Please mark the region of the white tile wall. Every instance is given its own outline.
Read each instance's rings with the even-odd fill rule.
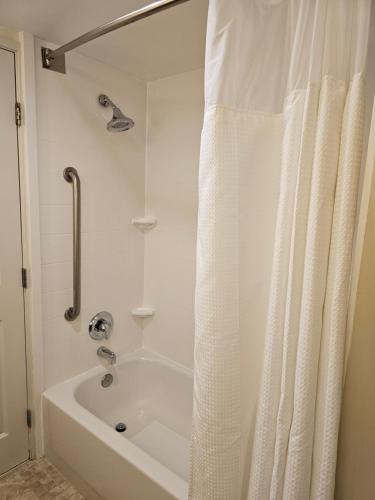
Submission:
[[[200,140],[203,118],[204,99],[203,94],[203,69],[177,75],[149,83],[148,88],[148,112],[146,198],[146,214],[155,216],[159,221],[155,229],[145,233],[145,269],[144,302],[146,306],[154,306],[156,310],[155,316],[144,324],[144,345],[187,366],[192,366],[193,360],[194,332],[194,303],[196,230],[198,199],[198,175]]]
[[[62,75],[44,70],[37,64],[38,133],[43,303],[43,330],[45,374],[45,387],[50,386],[98,364],[96,350],[99,344],[88,338],[87,325],[92,316],[101,310],[108,310],[114,315],[115,323],[113,334],[106,344],[118,354],[144,345],[188,366],[192,365],[194,334],[195,237],[196,231],[198,170],[200,137],[203,117],[203,70],[193,71],[146,84],[132,79],[114,69],[91,59],[72,53],[67,56],[67,75]],[[76,166],[81,178],[82,198],[82,314],[76,322],[69,323],[64,320],[64,311],[72,302],[72,190],[61,174],[66,166]],[[131,131],[119,134],[109,134],[104,128],[112,113],[96,104],[97,95],[106,92],[137,124]],[[144,234],[131,225],[131,219],[145,213],[158,217],[158,227]],[[156,309],[155,317],[147,321],[133,320],[130,309],[141,305],[153,305]],[[37,44],[37,63],[41,44]],[[148,135],[146,148],[146,111]]]
[[[143,237],[131,224],[131,218],[143,214],[144,208],[146,85],[94,60],[75,54],[67,55],[67,75],[62,75],[44,70],[39,63],[39,44],[36,45],[38,132],[43,298],[43,330],[45,374],[45,386],[47,387],[98,364],[96,350],[99,344],[90,339],[87,329],[90,318],[101,310],[108,310],[114,315],[115,325],[112,336],[105,344],[118,353],[137,348],[142,342],[140,325],[130,316],[130,310],[142,302],[143,284]],[[80,174],[82,194],[82,314],[76,322],[69,323],[64,320],[64,311],[72,302],[72,188],[62,177],[65,166],[75,166]],[[136,127],[126,133],[109,134],[105,126],[112,113],[97,104],[97,95],[106,92],[136,123]]]

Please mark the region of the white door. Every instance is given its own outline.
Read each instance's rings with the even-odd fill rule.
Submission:
[[[15,57],[13,52],[0,48],[0,474],[29,458],[28,431],[26,418],[27,402],[25,344],[24,303],[21,274],[22,260],[20,205],[17,127],[15,121],[16,92],[15,87]]]

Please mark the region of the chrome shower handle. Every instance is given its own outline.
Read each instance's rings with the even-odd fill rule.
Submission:
[[[77,170],[71,166],[64,169],[63,176],[66,181],[72,184],[73,190],[73,306],[66,309],[64,317],[68,321],[73,321],[79,316],[81,304],[81,200],[80,179]]]

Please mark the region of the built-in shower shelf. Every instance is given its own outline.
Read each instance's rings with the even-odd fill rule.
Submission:
[[[144,217],[140,218],[136,218],[132,219],[132,224],[136,226],[139,229],[143,231],[149,230],[154,228],[157,224],[157,219],[152,217]]]
[[[139,318],[147,318],[151,317],[155,314],[155,310],[153,308],[145,307],[140,307],[132,310],[132,316]]]

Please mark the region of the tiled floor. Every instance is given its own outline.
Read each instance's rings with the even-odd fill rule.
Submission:
[[[65,478],[54,466],[44,459],[37,459],[39,460],[28,461],[0,477],[0,500],[44,500],[55,499],[84,500],[84,498]]]

